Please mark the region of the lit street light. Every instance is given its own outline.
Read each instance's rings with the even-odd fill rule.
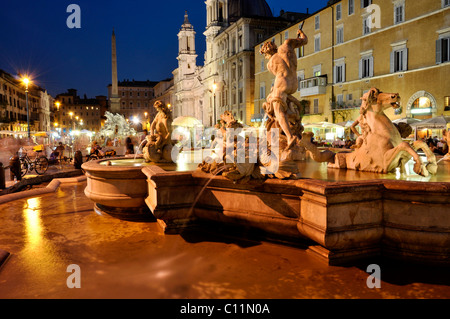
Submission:
[[[30,82],[29,78],[25,77],[22,80],[22,81],[25,85],[26,89],[25,88],[26,98],[27,118],[27,122],[28,138],[32,137],[31,136],[30,131],[30,124],[29,113],[28,96],[28,87]]]
[[[60,111],[60,106],[61,104],[58,100],[57,102],[56,100],[55,105],[57,109],[57,122],[54,124],[57,124],[57,125],[55,125],[55,129],[58,125],[59,122],[61,122]]]

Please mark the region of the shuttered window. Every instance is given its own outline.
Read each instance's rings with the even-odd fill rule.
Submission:
[[[374,73],[374,63],[373,56],[369,56],[367,57],[363,57],[359,62],[359,76],[362,80],[362,78],[373,77]]]
[[[396,50],[392,52],[391,53],[391,58],[390,65],[391,63],[390,69],[392,74],[393,73],[403,71],[407,71],[408,69],[408,48],[404,48],[400,50]]]
[[[436,63],[438,64],[448,62],[450,61],[450,37],[448,38],[442,38],[436,41]]]
[[[361,0],[361,8],[365,8],[369,6],[370,4],[371,6],[372,1],[370,0]]]

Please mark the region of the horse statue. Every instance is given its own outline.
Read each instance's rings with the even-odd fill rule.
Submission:
[[[362,102],[359,118],[353,124],[352,129],[358,136],[354,152],[347,152],[337,153],[334,157],[330,157],[328,166],[332,168],[343,168],[362,171],[386,174],[393,172],[400,167],[400,172],[404,173],[405,164],[412,158],[415,162],[413,170],[417,174],[423,176],[429,176],[429,174],[436,174],[437,168],[436,158],[427,145],[422,141],[416,141],[411,145],[403,140],[398,129],[385,114],[385,110],[392,107],[395,109],[400,107],[400,97],[398,93],[384,93],[376,88],[372,88],[361,98]],[[308,150],[317,155],[320,155],[312,143],[308,142],[307,138],[302,138],[301,144]],[[417,152],[421,148],[427,156],[428,163],[424,164]],[[360,126],[362,132],[358,133],[355,126]]]

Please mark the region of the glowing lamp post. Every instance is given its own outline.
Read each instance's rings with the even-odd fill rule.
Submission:
[[[57,102],[56,100],[55,105],[57,109],[57,122],[54,124],[57,124],[57,125],[55,125],[55,129],[58,126],[58,122],[62,122],[61,121],[60,114],[60,106],[61,104],[58,100]]]
[[[27,117],[27,122],[28,138],[32,137],[31,136],[30,131],[30,124],[29,113],[28,96],[28,88],[30,81],[27,77],[24,77],[22,80],[23,84],[24,83],[26,90],[25,88],[26,99]]]

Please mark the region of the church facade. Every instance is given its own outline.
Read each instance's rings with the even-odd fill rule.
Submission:
[[[173,73],[174,88],[173,91],[173,109],[174,117],[187,116],[194,117],[202,121],[202,123],[207,123],[208,119],[207,115],[203,111],[203,102],[204,88],[202,84],[203,72],[203,68],[197,65],[197,56],[195,48],[195,33],[194,28],[189,21],[187,12],[186,12],[183,24],[178,35],[179,42],[178,67]]]

